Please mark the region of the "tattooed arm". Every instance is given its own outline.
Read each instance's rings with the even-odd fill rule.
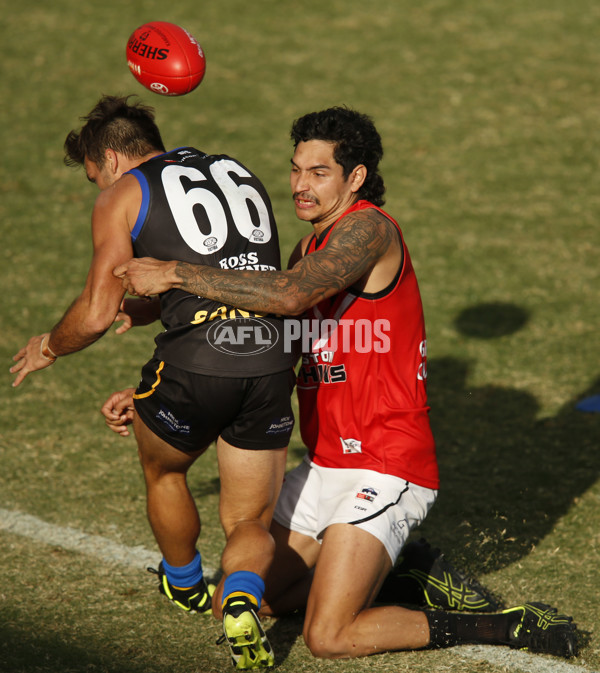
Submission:
[[[130,293],[142,296],[177,288],[201,296],[251,311],[289,315],[299,315],[311,306],[351,285],[357,285],[362,289],[372,277],[377,284],[377,276],[381,275],[382,286],[368,291],[383,289],[402,263],[400,240],[395,227],[387,218],[373,208],[349,214],[336,224],[325,247],[300,259],[293,267],[285,271],[237,271],[180,262],[162,262],[149,258],[134,259],[115,269],[114,273],[123,279],[123,285]]]

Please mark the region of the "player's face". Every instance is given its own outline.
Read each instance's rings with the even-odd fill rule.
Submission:
[[[344,180],[343,167],[334,160],[334,144],[328,141],[310,140],[298,144],[291,162],[290,183],[297,217],[302,220],[312,222],[316,229],[322,230],[338,219],[343,213],[356,199],[356,192],[362,183],[357,185],[355,173],[356,169]]]
[[[108,162],[105,162],[101,168],[99,167],[97,163],[85,157],[84,161],[84,165],[87,177],[89,181],[95,183],[101,191],[109,187],[116,181],[117,177],[110,168]]]

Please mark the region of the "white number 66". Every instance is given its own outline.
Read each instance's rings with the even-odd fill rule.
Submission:
[[[162,170],[162,182],[175,222],[182,237],[189,247],[200,254],[208,254],[218,251],[224,246],[227,239],[227,218],[222,203],[213,192],[202,187],[194,187],[186,192],[181,181],[182,176],[199,183],[207,179],[198,168],[171,165]],[[250,185],[245,184],[237,185],[231,177],[230,172],[242,177],[250,177],[250,173],[232,160],[222,160],[211,164],[210,169],[212,176],[224,195],[236,227],[242,236],[253,242],[261,244],[267,243],[271,237],[271,230],[268,209],[261,195]],[[209,232],[203,233],[200,229],[193,211],[194,205],[201,205],[205,210],[211,227]],[[249,207],[249,201],[253,204],[260,220],[254,225]]]

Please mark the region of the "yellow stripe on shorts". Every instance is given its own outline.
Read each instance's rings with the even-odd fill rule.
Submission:
[[[154,393],[156,388],[159,384],[161,380],[160,373],[164,367],[164,361],[161,361],[159,366],[156,371],[156,380],[152,385],[150,390],[144,393],[138,394],[134,394],[133,397],[135,399],[141,399],[146,398],[150,396]]]

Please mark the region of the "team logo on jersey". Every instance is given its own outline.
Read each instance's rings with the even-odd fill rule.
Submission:
[[[340,437],[342,448],[344,454],[351,454],[362,453],[362,444],[360,440],[355,439],[351,438],[345,439]]]
[[[356,494],[356,498],[368,501],[372,503],[379,493],[376,489],[367,486],[363,488],[360,492]]]
[[[259,318],[249,317],[238,319],[228,319],[216,321],[207,331],[207,342],[216,350],[230,355],[241,356],[247,356],[256,355],[267,351],[274,347],[278,341],[279,337],[277,330],[268,322]]]
[[[200,156],[197,152],[193,152],[186,149],[182,149],[182,150],[175,152],[179,159],[175,160],[165,159],[165,163],[182,163],[189,160],[194,159]]]

